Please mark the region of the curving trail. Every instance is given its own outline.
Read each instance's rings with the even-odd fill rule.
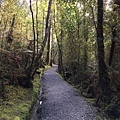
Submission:
[[[37,102],[34,108],[33,114],[31,118],[31,120],[97,120],[95,119],[96,113],[96,109],[88,103],[86,101],[77,91],[77,90],[64,81],[56,72],[57,66],[55,66],[46,71],[42,79],[42,98],[40,94],[39,100],[40,99],[43,101],[37,101]],[[40,102],[41,104],[41,105],[39,104]]]

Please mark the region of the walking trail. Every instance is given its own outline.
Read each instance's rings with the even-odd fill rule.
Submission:
[[[62,79],[56,72],[57,66],[55,66],[46,71],[42,78],[41,82],[42,84],[42,94],[41,96],[41,91],[38,100],[34,107],[32,114],[31,120],[97,120],[95,119],[96,113],[96,109],[87,102],[86,101],[84,97],[82,97],[78,91]]]

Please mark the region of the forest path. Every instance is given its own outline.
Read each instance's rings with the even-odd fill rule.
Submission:
[[[95,119],[96,113],[96,109],[87,102],[86,102],[85,98],[80,95],[78,91],[62,79],[56,72],[57,66],[54,66],[46,71],[42,78],[41,82],[42,84],[42,96],[41,98],[41,94],[39,99],[42,99],[42,102],[38,100],[35,106],[31,120],[97,120]],[[40,104],[41,102],[41,106]]]

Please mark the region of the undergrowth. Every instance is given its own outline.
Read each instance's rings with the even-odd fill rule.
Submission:
[[[13,86],[7,86],[5,87],[6,95],[5,93],[5,98],[4,100],[0,98],[0,120],[25,120],[29,118],[29,113],[31,108],[33,104],[36,100],[36,96],[37,96],[40,85],[40,77],[37,75],[35,75],[35,79],[33,81],[33,89],[28,89],[22,88],[18,86],[17,87]]]

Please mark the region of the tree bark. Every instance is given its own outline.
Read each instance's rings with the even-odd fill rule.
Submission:
[[[50,65],[52,68],[53,60],[53,53],[54,55],[53,48],[53,43],[54,45],[53,40],[53,27],[51,31],[52,32],[51,39],[51,47],[50,56],[51,54],[50,61]]]
[[[63,75],[64,75],[64,71],[62,57],[62,50],[60,44],[59,38],[58,37],[56,32],[57,41],[58,47],[58,72]],[[62,37],[62,36],[61,35],[61,37]]]
[[[3,48],[4,36],[5,33],[3,32],[6,30],[8,21],[8,16],[5,20],[4,18],[4,27],[2,31],[3,31],[1,38],[1,48]]]
[[[32,64],[33,64],[35,57],[35,38],[36,40],[35,32],[35,28],[34,24],[35,26],[34,14],[32,9],[32,5],[31,0],[30,1],[30,8],[32,19],[32,23],[33,35],[34,39],[33,37],[34,41],[34,46],[33,51]]]
[[[50,63],[50,42],[51,38],[50,40],[51,30],[51,25],[49,26],[49,30],[48,39],[47,50],[46,63],[48,66]]]
[[[84,0],[84,7],[83,18],[84,16],[83,24],[84,28],[83,26],[84,31],[83,35],[84,33],[84,42],[85,40],[84,45],[84,79],[86,82],[87,78],[87,73],[86,75],[87,71],[88,57],[87,45],[88,37],[88,30],[87,21],[87,17],[85,16],[86,12],[86,7],[85,9],[86,5]]]
[[[105,102],[107,102],[108,98],[106,101],[107,96],[109,98],[108,96],[110,96],[110,90],[109,86],[110,80],[108,76],[107,68],[104,60],[104,46],[103,39],[104,41],[103,32],[103,0],[98,0],[98,13],[97,20],[98,18],[97,25],[97,37],[98,53],[98,62],[99,76],[99,80],[100,94],[101,98],[100,96],[100,101]]]
[[[58,50],[58,72],[63,75],[64,75],[64,70],[62,56],[62,46],[61,48],[62,42],[62,36],[63,38],[62,34],[63,36],[62,26],[61,28],[60,39],[59,39],[56,29],[57,31],[55,23],[56,22],[54,17],[54,24],[55,32],[57,40]],[[54,13],[55,15],[55,10]],[[61,41],[61,46],[60,44]],[[62,25],[62,24],[61,23],[61,25]]]
[[[39,37],[38,28],[38,0],[36,0],[36,35],[37,47],[37,56],[38,54],[38,35]]]
[[[109,60],[109,66],[113,65],[112,64],[113,56],[114,55],[115,43],[116,31],[116,29],[114,25],[112,28],[112,38],[111,42],[112,40],[111,46]]]
[[[30,82],[30,79],[34,76],[31,76],[33,70],[35,66],[34,67],[35,54],[35,41],[36,37],[35,32],[35,28],[34,24],[35,26],[34,14],[32,8],[32,4],[31,0],[30,1],[30,10],[32,18],[32,27],[34,40],[34,46],[33,51],[32,60],[29,66],[26,71],[27,76],[28,78],[28,82]]]
[[[46,44],[49,31],[49,24],[50,14],[51,10],[52,0],[49,0],[48,9],[46,20],[45,33],[45,34],[42,44],[39,54],[39,58],[41,58],[43,52]]]
[[[15,22],[15,15],[14,13],[13,17],[10,29],[9,30],[8,34],[6,38],[8,43],[12,43],[13,39],[12,33],[13,35],[13,29]]]

